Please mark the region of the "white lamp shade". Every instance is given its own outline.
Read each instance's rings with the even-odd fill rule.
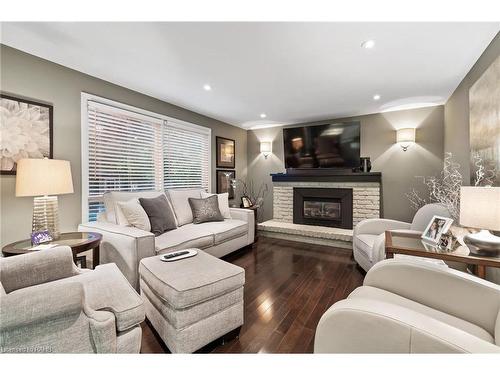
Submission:
[[[272,143],[268,141],[265,141],[260,143],[260,152],[263,153],[271,153],[272,151]]]
[[[73,185],[70,165],[69,161],[49,159],[22,159],[17,162],[16,191],[16,197],[31,196],[56,195],[73,193]]]
[[[399,129],[396,131],[397,139],[397,143],[404,143],[415,142],[415,138],[416,130],[415,128],[402,128],[404,129]]]
[[[495,231],[500,230],[500,187],[461,187],[460,206],[460,224],[464,226],[475,228],[491,230]]]

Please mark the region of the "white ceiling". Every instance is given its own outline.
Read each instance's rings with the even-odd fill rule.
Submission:
[[[295,123],[378,112],[391,109],[444,103],[500,29],[500,23],[2,23],[2,43],[77,70],[243,128]],[[361,43],[369,38],[376,41],[375,49],[361,49]],[[212,91],[202,90],[205,83],[211,84]],[[373,94],[381,94],[381,100],[373,101]],[[263,121],[259,116],[262,112],[268,115]]]

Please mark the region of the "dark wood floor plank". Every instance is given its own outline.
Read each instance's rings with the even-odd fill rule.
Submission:
[[[224,353],[308,353],[313,352],[315,329],[319,320],[325,311],[335,302],[346,297],[352,290],[361,285],[364,276],[351,257],[353,253],[349,250],[261,237],[253,249],[244,249],[228,256],[223,259],[244,268],[246,279],[244,301],[245,322],[239,336],[223,343],[219,340],[202,349],[201,352]],[[168,351],[150,325],[143,323],[142,353],[164,353]]]

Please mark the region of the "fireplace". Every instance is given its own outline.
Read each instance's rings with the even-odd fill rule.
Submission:
[[[293,223],[334,227],[348,229],[353,229],[353,193],[352,189],[342,188],[296,188],[293,188]]]

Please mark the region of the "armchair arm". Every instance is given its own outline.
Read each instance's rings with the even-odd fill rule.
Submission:
[[[52,283],[37,285],[32,287],[21,289],[1,297],[0,310],[0,327],[2,331],[22,326],[39,323],[44,323],[48,321],[62,317],[68,318],[79,315],[83,308],[83,286],[77,282],[69,283]]]
[[[359,234],[368,234],[379,235],[383,233],[387,230],[411,229],[410,228],[412,224],[396,220],[386,219],[365,219],[358,223],[354,229],[353,235],[355,236]]]
[[[138,266],[141,259],[156,255],[155,246],[155,238],[153,233],[144,231],[137,228],[122,226],[107,222],[89,222],[91,223],[79,224],[78,231],[89,231],[101,233],[102,237],[100,256],[100,263],[115,263],[133,287],[138,289]]]
[[[322,316],[316,330],[314,349],[314,353],[500,353],[499,347],[463,331],[404,307],[369,299],[356,298],[344,300],[336,303]]]
[[[44,326],[44,333],[50,336],[57,334],[58,325],[52,327],[46,323],[62,320],[68,324],[72,324],[83,316],[88,320],[90,332],[86,336],[90,333],[96,352],[108,353],[116,351],[116,340],[115,317],[111,312],[103,311],[95,311],[86,305],[83,285],[75,280],[65,282],[52,282],[18,290],[1,297],[0,310],[0,331],[3,335],[1,346],[9,347],[8,331],[14,331],[14,336],[18,335],[17,330],[31,331],[30,326]],[[71,350],[63,347],[58,349]],[[39,332],[38,329],[32,332]]]
[[[230,213],[232,218],[248,222],[248,228],[247,243],[250,244],[254,242],[255,230],[255,216],[254,211],[246,209],[238,208],[230,208]]]
[[[36,252],[5,258],[0,258],[0,279],[5,292],[9,293],[15,290],[49,282],[56,280],[73,276],[79,273],[78,268],[74,265],[73,258],[73,254],[70,247],[66,246],[59,246],[49,250]]]
[[[483,328],[495,337],[495,326],[500,307],[500,286],[460,271],[425,262],[414,262],[407,260],[390,259],[378,263],[370,269],[364,280],[364,285],[376,287],[388,291],[475,324]]]

